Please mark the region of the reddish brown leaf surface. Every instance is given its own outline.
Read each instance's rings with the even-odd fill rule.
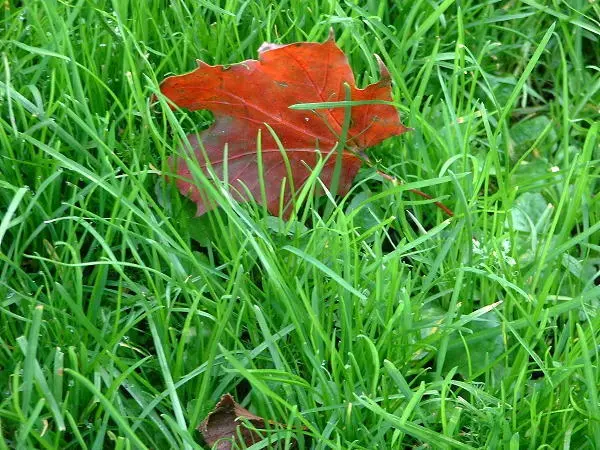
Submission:
[[[206,443],[212,447],[216,443],[216,450],[231,450],[235,441],[240,446],[240,436],[246,446],[249,446],[264,439],[254,431],[244,426],[244,420],[249,421],[256,429],[266,429],[266,420],[255,415],[239,405],[230,394],[224,394],[213,410],[201,424],[198,428],[202,434]]]
[[[344,108],[322,109],[314,111],[288,109],[292,104],[340,101],[345,100],[344,83],[351,85],[351,100],[391,100],[391,82],[388,71],[380,60],[381,80],[363,89],[356,88],[353,73],[343,53],[331,38],[323,43],[298,43],[287,45],[263,44],[259,50],[259,59],[246,61],[228,66],[211,66],[199,61],[197,69],[187,74],[167,78],[161,85],[161,92],[178,106],[192,110],[207,109],[214,113],[215,123],[199,136],[206,151],[205,158],[195,135],[188,136],[200,166],[205,169],[209,161],[218,177],[223,177],[223,148],[228,145],[227,165],[229,182],[236,198],[242,201],[248,200],[248,192],[257,201],[261,202],[257,150],[257,133],[261,129],[263,170],[266,190],[266,204],[272,215],[279,212],[281,186],[287,172],[283,157],[274,139],[264,124],[269,125],[280,139],[289,160],[293,180],[287,180],[284,201],[288,201],[291,195],[290,181],[297,191],[310,175],[319,158],[333,149],[340,136],[345,112]],[[389,137],[403,133],[407,130],[400,122],[396,109],[390,105],[372,104],[351,107],[351,123],[343,156],[338,192],[343,195],[348,191],[362,161],[355,152],[378,143]],[[181,191],[198,204],[198,216],[216,206],[206,202],[206,195],[188,181],[179,179],[177,183]],[[333,157],[328,159],[319,176],[326,186],[331,186],[335,163]],[[192,177],[189,168],[184,161],[178,161],[177,173],[189,181]]]

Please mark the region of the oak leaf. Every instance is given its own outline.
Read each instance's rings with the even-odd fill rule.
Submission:
[[[277,215],[281,204],[286,205],[292,196],[306,181],[319,160],[333,150],[340,139],[346,108],[296,110],[288,108],[293,104],[337,102],[346,100],[345,85],[350,87],[351,101],[391,100],[391,82],[389,71],[378,57],[381,80],[362,89],[356,88],[354,77],[345,55],[331,37],[324,43],[301,42],[287,45],[264,44],[258,49],[259,59],[226,66],[212,66],[200,61],[196,70],[186,74],[166,78],[160,86],[161,92],[177,106],[191,110],[208,109],[214,113],[215,123],[199,135],[191,134],[188,138],[199,165],[206,173],[209,164],[219,178],[223,180],[225,162],[232,193],[238,201],[247,201],[251,197],[258,202],[264,201],[271,214]],[[341,170],[337,192],[342,195],[347,192],[362,163],[360,151],[408,130],[400,122],[397,110],[391,105],[378,103],[352,106],[350,123],[341,162]],[[178,189],[196,203],[198,216],[215,207],[201,189],[192,183],[191,171],[184,159],[177,161]],[[327,159],[319,178],[331,189],[336,160],[335,156]],[[257,145],[257,137],[259,130],[261,138],[262,175],[264,180],[264,197],[261,191]],[[280,141],[289,162],[289,168],[277,142],[267,124]],[[224,149],[227,143],[227,153],[224,161]]]

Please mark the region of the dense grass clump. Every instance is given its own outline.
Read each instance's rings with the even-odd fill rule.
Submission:
[[[0,18],[0,448],[201,448],[205,444],[196,428],[223,394],[229,393],[255,414],[286,425],[277,432],[281,448],[296,440],[300,448],[598,448],[600,444],[600,195],[600,3],[586,0],[445,1],[182,1],[29,0],[5,3]],[[236,205],[225,190],[212,193],[223,207],[197,219],[193,207],[166,179],[169,157],[177,153],[184,134],[210,125],[210,113],[168,110],[163,102],[151,108],[149,99],[165,76],[194,69],[196,58],[219,65],[254,58],[261,42],[323,41],[332,27],[362,86],[379,78],[374,52],[382,56],[394,79],[394,94],[405,124],[415,130],[368,151],[377,168],[404,181],[394,186],[368,167],[361,171],[352,190],[344,199],[306,197],[297,217],[287,222],[252,204]],[[456,213],[451,219],[432,203],[440,200]],[[432,201],[414,195],[410,189],[427,191]]]

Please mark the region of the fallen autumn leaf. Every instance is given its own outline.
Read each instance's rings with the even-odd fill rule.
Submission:
[[[249,446],[264,439],[256,432],[246,427],[244,423],[244,419],[249,422],[258,429],[265,429],[267,422],[262,418],[253,414],[238,404],[230,394],[224,394],[215,407],[208,415],[198,428],[202,434],[206,443],[212,447],[216,443],[216,450],[229,450],[233,448],[234,441],[237,445],[241,445],[240,436],[245,445]],[[276,424],[269,421],[270,425],[278,425]]]
[[[186,74],[166,78],[160,87],[163,94],[177,106],[192,110],[207,109],[214,113],[215,123],[199,135],[187,136],[199,165],[206,173],[209,163],[219,178],[223,179],[226,162],[228,180],[235,198],[240,201],[254,200],[265,203],[271,214],[278,215],[282,200],[284,206],[307,180],[320,158],[333,150],[342,136],[345,108],[302,110],[289,109],[290,104],[337,102],[346,100],[344,85],[350,86],[351,101],[391,101],[391,81],[388,70],[378,57],[382,80],[363,89],[356,88],[353,74],[346,57],[331,36],[325,43],[263,44],[259,49],[259,59],[246,61],[228,66],[211,66],[200,61],[196,70]],[[397,109],[387,103],[353,105],[342,160],[337,193],[346,194],[362,162],[357,152],[408,130],[400,122]],[[191,182],[191,170],[181,158],[177,163],[178,189],[197,203],[197,215],[201,214],[218,206],[208,202],[205,193]],[[336,157],[327,159],[320,174],[321,180],[331,189]],[[261,131],[262,174],[265,183],[261,189],[256,135]],[[285,150],[287,162],[278,143],[266,125],[273,130]],[[226,161],[223,151],[227,143]]]

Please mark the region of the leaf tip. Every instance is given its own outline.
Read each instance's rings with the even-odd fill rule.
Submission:
[[[335,33],[333,27],[331,27],[329,28],[328,39],[327,37],[326,42],[335,41]]]
[[[258,47],[258,52],[259,56],[263,53],[268,51],[277,49],[285,46],[285,44],[278,44],[266,42],[263,42],[259,48]]]
[[[374,54],[374,56],[377,61],[380,73],[381,78],[381,82],[390,82],[391,80],[391,76],[389,71],[387,67],[380,56],[378,54]]]

